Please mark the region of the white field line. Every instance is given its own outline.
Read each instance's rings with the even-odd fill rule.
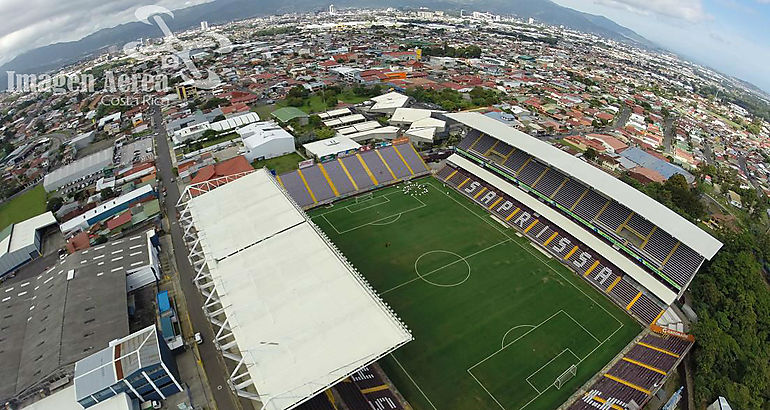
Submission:
[[[529,253],[545,265],[553,272],[563,279],[592,302],[616,321],[622,328],[623,324],[614,314],[610,312],[595,300],[584,291],[575,285],[572,281],[565,277],[548,263],[549,261],[543,259],[533,252],[515,241],[512,241],[515,243],[521,248]],[[430,181],[425,184],[429,185],[435,189],[448,197],[470,212],[478,217],[483,221],[491,226],[506,236],[512,239],[510,235],[485,218],[479,215],[464,204],[463,204],[453,197],[434,185],[434,181]]]
[[[420,205],[409,209],[368,222],[345,230],[341,231],[325,216],[332,212],[336,212],[337,210],[329,212],[324,213],[316,216],[316,217],[320,216],[334,229],[336,233],[342,235],[364,227],[372,225],[376,225],[381,222],[393,217],[400,216],[406,213],[411,212],[428,206],[417,198],[413,197],[413,199],[418,201]]]
[[[400,213],[395,215],[395,219],[385,222],[373,222],[369,223],[369,225],[376,226],[382,226],[392,224],[396,222],[400,219],[403,214],[404,213]]]
[[[390,355],[410,380],[420,392],[422,395],[428,402],[434,410],[437,410],[436,406],[433,403],[427,396],[424,392],[402,365],[397,359],[393,353],[390,354]]]
[[[580,361],[580,358],[572,352],[570,348],[566,348],[557,354],[550,360],[543,365],[532,373],[525,380],[529,381],[531,386],[532,384],[529,379],[531,378],[538,373],[544,368],[547,366],[566,352],[569,352],[576,360]],[[534,389],[540,393],[540,391],[536,388]]]
[[[343,210],[347,210],[351,214],[357,213],[391,202],[387,194],[376,198],[384,198],[386,201],[368,205],[364,207],[357,208],[354,210],[350,209],[355,205],[361,204],[365,204],[370,201],[374,201],[375,197],[370,198],[363,202],[360,202],[347,205],[341,208],[336,209],[335,211]]]
[[[316,214],[315,217],[317,217],[328,214],[338,212],[351,206],[356,204],[352,203],[344,206],[337,206],[333,209],[322,213]],[[373,195],[373,197],[362,203],[364,203],[377,198],[385,197],[387,198],[388,196],[400,193],[400,191],[395,191],[393,192],[382,193],[381,195]],[[387,202],[376,204],[372,206],[377,206],[383,204]],[[353,199],[347,199],[340,202],[345,202]],[[378,192],[376,190],[373,194]],[[390,201],[388,198],[388,202]]]
[[[467,261],[467,259],[477,255],[502,244],[512,241],[509,239],[505,239],[505,240],[489,246],[485,248],[454,261],[434,269],[427,273],[420,275],[424,278],[438,271],[458,263],[462,261]],[[381,295],[385,294],[411,283],[421,279],[419,275],[418,277],[408,280],[402,283],[380,293]]]
[[[506,332],[503,337],[501,341],[501,347],[504,347],[505,345],[505,339],[511,331],[512,331],[519,328],[526,327],[536,327],[533,325],[524,324],[522,325],[518,325],[513,327]]]
[[[549,270],[555,273],[596,305],[619,324],[619,327],[615,329],[612,333],[583,358],[578,362],[580,363],[589,357],[607,341],[613,337],[617,332],[623,328],[623,323],[613,314],[606,309],[594,299],[551,266],[548,261],[543,259],[531,250],[526,248],[517,242],[513,241],[520,247],[547,266]],[[509,234],[496,225],[480,215],[458,200],[434,185],[434,181],[430,181],[426,183],[445,195],[470,212],[506,236],[512,238]],[[540,393],[518,410],[523,409],[536,400],[547,390],[542,393]],[[536,327],[514,340],[514,342],[536,328]],[[471,369],[481,363],[481,362],[468,369],[469,374]],[[496,398],[490,394],[490,396],[497,402]],[[487,390],[482,384],[482,389]],[[596,339],[595,335],[590,335]],[[492,355],[483,360],[484,361]]]

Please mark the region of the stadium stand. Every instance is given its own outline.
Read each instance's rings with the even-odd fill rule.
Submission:
[[[576,395],[576,400],[569,405],[568,410],[611,409],[622,410],[636,408],[642,408],[663,384],[667,376],[679,363],[695,342],[691,336],[680,334],[669,334],[659,327],[652,326],[653,331],[645,335],[637,342],[632,342],[632,347],[620,358],[610,365],[608,370],[602,374],[591,386],[586,388],[583,393]],[[633,403],[639,407],[634,407]]]
[[[363,151],[360,154],[366,166],[379,184],[384,185],[391,181],[396,179],[395,175],[385,163],[381,156],[379,155],[378,150]]]
[[[347,174],[357,189],[357,190],[364,191],[375,185],[373,178],[369,176],[368,172],[364,169],[362,160],[359,154],[337,159],[348,172]]]
[[[456,153],[503,177],[516,186],[538,198],[560,212],[583,225],[587,230],[611,245],[677,296],[687,287],[703,262],[721,247],[720,243],[668,209],[661,210],[655,201],[640,199],[639,210],[625,198],[611,199],[605,192],[618,189],[628,194],[628,186],[608,175],[604,178],[602,172],[583,162],[539,140],[504,126],[500,127],[497,121],[471,113],[448,114],[446,116],[468,127],[467,135],[456,147]],[[659,226],[643,216],[651,217],[651,208],[671,215],[671,220]],[[603,179],[601,181],[580,181],[575,173]],[[649,305],[643,301],[636,313],[649,317],[651,313],[640,309]],[[668,305],[674,298],[666,295],[663,301]],[[595,187],[599,185],[604,186],[603,193]],[[546,155],[541,158],[529,152]]]
[[[335,408],[329,400],[326,393],[322,393],[315,396],[306,402],[295,408],[301,410],[335,410]]]
[[[301,207],[307,209],[383,186],[421,176],[426,175],[430,172],[422,159],[411,144],[395,144],[353,154],[286,173],[277,177],[278,181]]]
[[[647,326],[652,323],[663,313],[663,307],[656,302],[654,296],[648,295],[645,290],[632,279],[622,275],[622,271],[602,257],[598,253],[534,211],[484,181],[470,172],[450,162],[436,173],[436,177],[453,187],[485,208],[501,221],[519,231],[529,239],[541,246],[598,289],[609,294],[615,303]]]

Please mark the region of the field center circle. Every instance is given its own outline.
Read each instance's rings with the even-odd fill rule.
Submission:
[[[429,284],[440,287],[452,287],[461,285],[471,277],[471,266],[465,258],[454,252],[443,250],[433,250],[421,254],[416,260],[414,266],[416,274],[420,279]],[[440,283],[436,280],[428,279],[428,276],[438,273],[446,268],[455,266],[464,262],[467,271],[464,277],[451,283]],[[425,257],[436,254],[445,254],[451,256],[451,260],[444,264],[427,272],[421,273],[418,266],[421,260]]]

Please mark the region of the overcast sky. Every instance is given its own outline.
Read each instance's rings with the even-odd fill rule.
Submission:
[[[750,81],[770,92],[770,0],[553,0],[558,3],[578,10],[606,16],[670,50],[695,59],[728,74]],[[154,1],[116,0],[0,0],[0,16],[6,17],[0,26],[0,65],[24,51],[57,42],[76,40],[101,29],[135,20],[134,11],[139,5],[157,4],[173,10],[210,0],[162,0]]]
[[[668,49],[723,72],[749,81],[770,93],[770,0],[552,0],[559,4],[586,12],[603,15]]]
[[[136,20],[134,12],[140,5],[156,4],[172,10],[207,2],[211,0],[159,0],[155,1],[131,0],[0,0],[0,14],[3,18],[0,27],[0,64],[5,63],[25,51],[58,42],[77,40],[101,29]]]

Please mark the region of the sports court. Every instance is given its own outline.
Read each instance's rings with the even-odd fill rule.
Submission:
[[[635,321],[571,271],[494,219],[482,208],[436,179],[429,177],[379,190],[369,195],[353,198],[310,211],[311,217],[370,282],[413,332],[414,340],[380,362],[392,380],[416,409],[555,409],[614,356],[642,330]]]

